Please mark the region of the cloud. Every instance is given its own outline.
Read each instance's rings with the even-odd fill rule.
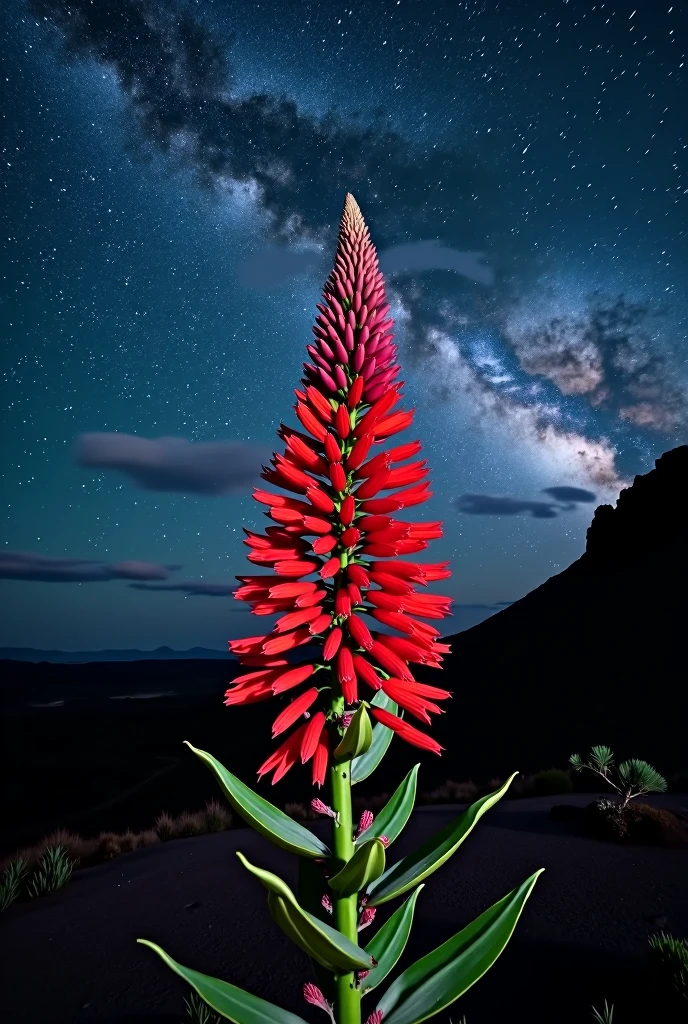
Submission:
[[[312,250],[308,251],[300,251],[290,248],[272,246],[248,257],[238,267],[238,281],[243,286],[261,290],[269,290],[312,268],[316,264],[324,262],[321,254]]]
[[[556,501],[566,503],[575,503],[579,502],[586,503],[595,501],[597,496],[594,492],[585,489],[569,486],[554,486],[543,488],[543,492],[552,496]]]
[[[131,583],[130,587],[140,590],[153,591],[175,591],[184,593],[188,596],[200,596],[223,597],[232,596],[237,588],[235,584],[214,584],[199,580],[190,580],[171,583],[154,584],[144,583]]]
[[[26,552],[5,552],[0,554],[0,579],[33,581],[40,582],[102,582],[117,579],[143,581],[168,579],[170,570],[177,567],[166,566],[140,561],[128,561],[112,564],[87,559],[57,558]]]
[[[622,295],[612,298],[595,291],[587,300],[585,309],[576,316],[546,315],[547,304],[560,305],[562,300],[555,295],[547,297],[537,310],[526,296],[514,309],[505,326],[505,338],[512,348],[522,368],[530,375],[543,377],[551,381],[564,396],[583,396],[593,408],[608,412],[636,426],[668,434],[688,428],[688,396],[683,387],[672,382],[666,358],[658,352],[649,330],[650,308],[645,304],[628,300]]]
[[[494,285],[494,271],[480,262],[485,256],[480,252],[462,252],[443,246],[435,240],[396,245],[379,253],[380,270],[387,276],[396,273],[440,269],[455,271],[465,277],[487,286]],[[238,280],[243,286],[263,290],[269,290],[315,267],[325,276],[328,271],[326,263],[331,260],[330,254],[314,250],[302,250],[281,246],[269,246],[245,259],[238,268]]]
[[[486,256],[481,252],[462,252],[443,246],[436,239],[412,243],[400,244],[380,253],[379,262],[381,270],[385,275],[400,271],[406,272],[435,269],[453,270],[466,277],[487,286],[494,285],[495,276],[492,270],[480,262]]]
[[[472,494],[468,493],[460,496],[454,500],[454,505],[460,512],[477,515],[517,515],[523,512],[528,512],[534,518],[556,518],[560,507],[552,503],[535,500],[521,499],[508,496],[494,496],[483,494]]]
[[[146,490],[176,492],[214,496],[233,493],[245,493],[259,480],[262,463],[269,460],[272,451],[268,446],[243,442],[218,442],[194,443],[178,438],[148,439],[120,433],[90,433],[80,435],[76,440],[75,457],[78,464],[84,467],[100,469],[113,469],[122,472],[140,487]]]

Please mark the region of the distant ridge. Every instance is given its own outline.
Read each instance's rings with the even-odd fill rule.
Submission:
[[[54,650],[41,650],[29,648],[11,647],[0,648],[0,660],[10,660],[39,663],[44,662],[64,664],[73,664],[154,660],[236,660],[228,651],[216,650],[199,647],[195,647],[185,651],[179,651],[163,646],[151,651],[132,649],[128,650],[110,650],[73,652]]]

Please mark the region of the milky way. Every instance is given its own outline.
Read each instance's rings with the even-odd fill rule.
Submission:
[[[337,5],[271,0],[254,6],[200,2],[187,7],[147,0],[12,0],[5,9],[3,43],[7,66],[5,275],[9,341],[5,355],[5,549],[12,557],[0,571],[12,610],[2,642],[56,647],[223,645],[227,634],[252,627],[226,601],[184,602],[182,596],[222,597],[242,565],[241,526],[258,523],[250,493],[252,459],[262,460],[288,407],[333,249],[344,192],[355,193],[385,271],[409,397],[434,475],[433,515],[447,523],[437,556],[456,559],[457,629],[522,594],[580,554],[593,503],[558,500],[553,489],[570,487],[606,501],[664,450],[688,440],[686,253],[685,10],[657,5],[503,4],[383,2]],[[70,580],[51,559],[84,560],[86,577]],[[132,563],[152,567],[146,579],[119,576],[109,567]]]

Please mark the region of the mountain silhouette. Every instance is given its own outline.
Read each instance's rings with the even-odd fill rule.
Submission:
[[[650,759],[660,771],[686,767],[688,704],[686,637],[688,618],[688,445],[664,453],[647,474],[636,476],[632,486],[622,491],[615,506],[599,505],[587,534],[586,552],[568,568],[484,622],[449,638],[453,653],[445,658],[441,684],[455,692],[447,713],[435,720],[434,734],[450,751],[469,728],[487,745],[499,751],[499,762],[522,757],[529,744],[536,745],[541,757],[561,765],[574,750],[583,753],[594,743],[608,743],[622,757]],[[439,684],[441,673],[423,668],[416,677]]]

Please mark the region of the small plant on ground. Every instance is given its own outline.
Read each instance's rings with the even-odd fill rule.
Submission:
[[[613,1017],[614,1009],[613,1005],[609,1005],[605,999],[605,1002],[602,1011],[598,1011],[594,1006],[592,1009],[592,1015],[597,1024],[613,1024]]]
[[[176,821],[176,835],[181,838],[186,838],[200,835],[204,833],[205,829],[204,813],[184,811],[179,816]]]
[[[221,1024],[222,1018],[211,1011],[207,1003],[197,995],[195,991],[192,991],[189,1000],[184,999],[188,1018],[193,1024]]]
[[[649,941],[650,953],[653,965],[659,977],[667,982],[684,1003],[688,1003],[688,940],[676,938],[672,935],[661,932],[650,937]]]
[[[34,873],[27,883],[27,892],[31,898],[62,888],[68,881],[71,876],[75,862],[70,859],[64,847],[58,845],[45,850]]]
[[[121,854],[122,850],[120,842],[120,838],[116,833],[110,832],[102,832],[98,838],[98,854],[101,860],[109,860],[113,859]]]
[[[3,872],[0,882],[0,910],[5,910],[19,897],[21,884],[27,872],[27,861],[22,858],[18,858],[7,865]]]
[[[579,754],[572,754],[568,761],[577,772],[586,768],[602,777],[621,796],[621,808],[625,809],[630,800],[651,792],[665,792],[667,787],[666,780],[647,762],[636,759],[627,760],[616,768],[616,779],[612,778],[611,771],[614,766],[614,755],[608,746],[599,745],[592,748],[588,761],[584,763]]]
[[[532,781],[532,788],[534,795],[541,796],[569,793],[573,792],[573,782],[569,771],[555,768],[551,768],[539,772],[534,775]]]
[[[166,812],[162,812],[155,821],[154,827],[161,842],[167,841],[171,839],[175,836],[175,820]]]

